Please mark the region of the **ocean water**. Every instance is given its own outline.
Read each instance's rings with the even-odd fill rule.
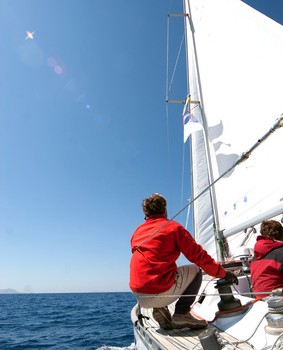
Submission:
[[[88,350],[92,349],[107,350],[134,350],[134,340],[132,323],[130,317],[130,312],[136,301],[131,293],[70,293],[66,294],[0,294],[0,350],[44,349],[61,350]]]

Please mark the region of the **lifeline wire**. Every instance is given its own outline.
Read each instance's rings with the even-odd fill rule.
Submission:
[[[211,293],[207,294],[202,292],[203,293],[193,294],[185,294],[177,295],[179,294],[169,295],[143,295],[138,297],[141,298],[145,298],[143,299],[150,298],[170,298],[175,297],[177,298],[182,297],[186,297],[209,296],[228,296],[237,294],[238,293]],[[246,296],[244,295],[250,296],[251,294],[258,295],[265,295],[270,293],[270,291],[266,292],[252,292],[254,293],[248,292],[244,292],[239,294],[239,295]]]

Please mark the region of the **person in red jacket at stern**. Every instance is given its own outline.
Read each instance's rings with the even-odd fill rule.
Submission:
[[[161,328],[168,329],[187,327],[198,329],[207,327],[207,322],[196,318],[190,313],[190,309],[196,297],[188,297],[184,295],[197,295],[202,281],[202,273],[200,268],[213,277],[224,278],[231,283],[238,283],[237,277],[230,271],[226,270],[218,263],[196,242],[188,231],[180,224],[167,218],[166,200],[161,194],[154,194],[142,201],[142,206],[145,217],[145,222],[137,227],[131,238],[132,257],[130,264],[130,288],[136,297],[141,307],[148,308],[153,308],[153,317],[159,324]],[[176,261],[181,253],[193,264],[177,267]],[[167,306],[177,300],[173,316],[172,317]]]
[[[261,223],[260,234],[257,238],[257,241],[254,248],[254,258],[250,266],[253,290],[257,299],[270,295],[267,293],[277,289],[283,288],[283,227],[280,222],[273,220],[268,220]],[[260,294],[260,293],[267,292],[266,294]]]

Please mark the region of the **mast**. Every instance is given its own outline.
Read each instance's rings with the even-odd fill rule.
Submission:
[[[189,0],[184,0],[184,8],[186,16],[185,17],[186,45],[187,49],[190,46],[193,51],[191,59],[193,58],[195,62],[190,62],[190,58],[188,56],[188,49],[186,52],[187,72],[188,71],[192,70],[194,65],[196,73],[196,82],[190,81],[189,75],[187,80],[188,84],[188,90],[191,95],[192,90],[196,90],[194,93],[193,99],[198,101],[200,105],[200,110],[201,118],[203,126],[203,133],[206,157],[207,166],[208,186],[214,182],[212,170],[211,160],[207,130],[207,124],[205,114],[204,100],[202,92],[202,86],[201,84],[197,50],[194,32],[193,20]],[[213,221],[210,228],[213,232],[214,237],[216,241],[219,239],[219,222],[218,215],[216,198],[214,188],[213,186],[209,186],[209,193],[212,211],[213,218],[212,219]],[[224,258],[215,242],[216,248],[216,254],[217,260],[223,260]],[[192,188],[194,188],[194,180],[192,176]],[[191,36],[190,38],[187,37],[190,30]],[[192,84],[198,85],[193,88]],[[190,151],[192,152],[192,146]],[[191,154],[191,160],[192,158],[192,153]],[[191,71],[191,76],[193,73]],[[191,39],[191,43],[189,42]]]

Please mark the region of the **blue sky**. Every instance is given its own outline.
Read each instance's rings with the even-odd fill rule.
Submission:
[[[0,0],[0,49],[1,53],[0,82],[0,289],[13,288],[21,292],[67,292],[128,291],[130,250],[129,241],[133,231],[143,220],[140,204],[142,199],[154,192],[162,193],[167,197],[170,217],[181,209],[189,195],[189,166],[183,167],[183,151],[188,158],[188,152],[182,144],[182,105],[170,105],[168,120],[166,116],[166,87],[167,13],[182,12],[182,0],[156,0]],[[182,37],[182,19],[172,19],[170,23],[169,77],[171,78]],[[246,2],[283,24],[283,0],[250,0]],[[187,97],[183,49],[169,95],[170,98],[182,99]],[[34,40],[25,40],[26,31],[35,31]],[[184,215],[176,219],[184,224]],[[184,186],[182,176],[186,179]]]

